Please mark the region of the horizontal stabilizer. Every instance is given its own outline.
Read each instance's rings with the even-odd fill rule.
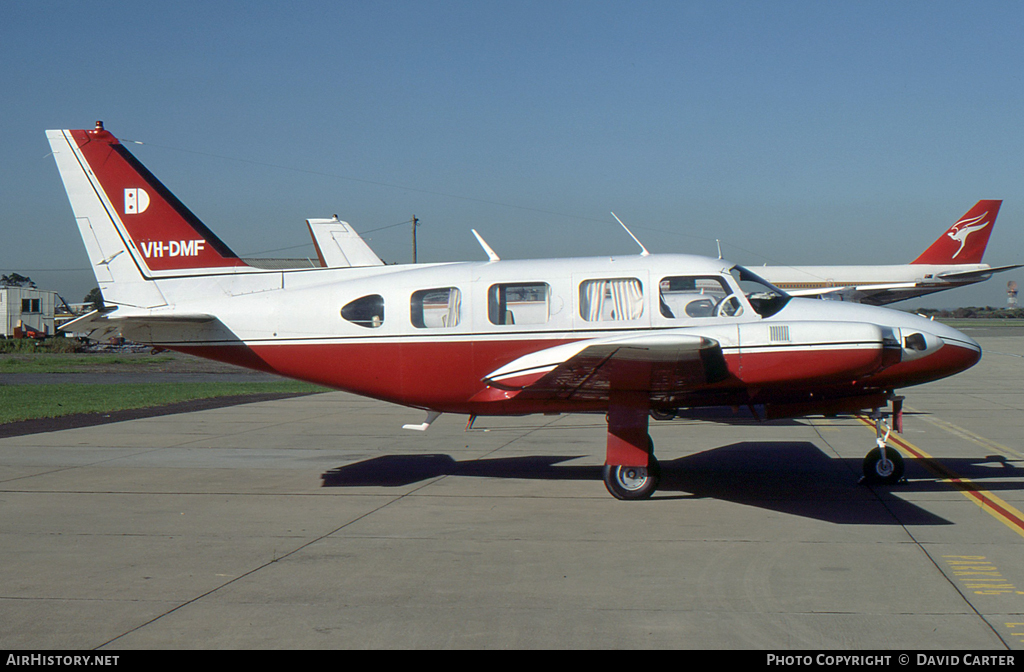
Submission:
[[[95,340],[99,340],[115,334],[121,333],[124,328],[153,325],[207,325],[217,320],[216,316],[205,314],[144,314],[116,315],[117,308],[105,308],[99,310],[95,310],[62,325],[59,330],[66,333],[85,333]]]
[[[351,226],[346,222],[338,220],[336,216],[330,219],[308,219],[307,223],[320,261],[324,267],[339,268],[369,266],[382,266],[383,262]]]
[[[989,275],[995,273],[1015,269],[1024,266],[1021,264],[1001,266],[968,271],[953,271],[939,274],[939,277],[945,280],[966,280]]]
[[[87,333],[97,329],[109,327],[112,323],[106,316],[115,309],[107,308],[92,311],[84,315],[64,323],[60,327],[58,331],[69,333]]]

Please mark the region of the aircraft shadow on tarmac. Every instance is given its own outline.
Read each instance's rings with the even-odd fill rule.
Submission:
[[[946,525],[951,523],[897,496],[901,493],[950,491],[950,486],[916,460],[906,459],[906,481],[895,486],[860,486],[861,459],[830,458],[811,442],[741,442],[662,462],[662,479],[654,501],[702,498],[718,499],[840,524]],[[388,455],[340,467],[323,474],[323,487],[401,487],[445,476],[540,480],[602,480],[601,466],[561,464],[584,457],[580,455],[528,456],[458,461],[445,454]],[[943,465],[964,479],[971,479],[975,488],[990,490],[1024,490],[1024,469],[1003,458],[992,457],[977,459],[942,459]]]

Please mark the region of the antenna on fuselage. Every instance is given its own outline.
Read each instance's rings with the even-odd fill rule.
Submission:
[[[718,253],[718,258],[719,260],[723,259],[721,248],[720,240],[716,238],[716,242]]]
[[[615,214],[614,212],[611,212],[612,215],[624,229],[629,235],[638,245],[642,249],[641,256],[649,256],[649,252],[637,238]]]
[[[488,256],[490,262],[500,261],[500,257],[495,253],[493,249],[489,246],[475,229],[470,229],[475,237]]]

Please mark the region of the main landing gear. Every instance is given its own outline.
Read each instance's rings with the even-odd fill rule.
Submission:
[[[661,469],[654,455],[654,445],[648,433],[649,401],[647,391],[618,391],[612,393],[609,406],[606,462],[603,471],[604,482],[610,494],[621,500],[641,500],[650,498],[656,490],[660,481]]]
[[[648,465],[644,467],[639,466],[607,465],[603,466],[603,476],[606,487],[613,496],[621,500],[637,500],[650,498],[656,490],[660,482],[661,472],[659,463],[653,453],[653,441],[648,438],[650,452],[648,456]]]
[[[868,453],[863,462],[863,482],[871,484],[896,484],[904,477],[904,461],[902,456],[896,449],[887,447],[886,443],[893,428],[886,422],[885,413],[876,407],[869,417],[874,421],[876,432],[876,447]],[[893,424],[898,431],[902,430],[902,398],[898,397],[893,400]]]

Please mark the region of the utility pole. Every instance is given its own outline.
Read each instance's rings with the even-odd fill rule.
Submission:
[[[414,214],[411,221],[412,223],[412,235],[413,257],[413,264],[417,264],[417,243],[416,230],[420,222]]]

